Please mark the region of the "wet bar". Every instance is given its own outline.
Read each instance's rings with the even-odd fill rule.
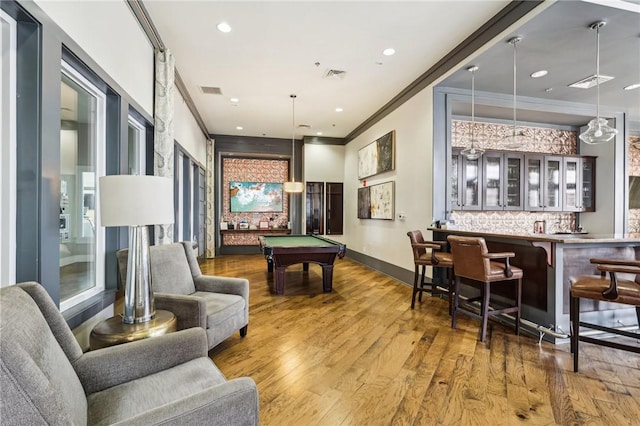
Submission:
[[[523,319],[565,334],[569,333],[569,278],[573,276],[598,273],[594,265],[588,261],[593,258],[640,259],[640,236],[625,234],[537,234],[495,233],[470,230],[429,228],[433,233],[433,240],[446,240],[448,235],[481,236],[485,238],[490,252],[498,252],[510,251],[516,253],[510,262],[524,270],[522,301],[522,315]],[[622,327],[637,325],[636,310],[625,306],[611,303],[583,300],[581,306],[581,316],[584,320],[611,327],[616,326]],[[544,339],[554,342],[559,339],[547,334]]]

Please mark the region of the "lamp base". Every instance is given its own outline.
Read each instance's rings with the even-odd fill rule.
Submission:
[[[142,226],[129,226],[129,248],[127,266],[127,274],[125,286],[124,312],[122,322],[126,324],[130,324],[143,323],[152,320],[155,316],[154,302],[150,270],[149,251],[149,244],[148,227],[144,225]]]

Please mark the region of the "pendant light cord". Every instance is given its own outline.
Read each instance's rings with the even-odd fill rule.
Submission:
[[[521,38],[515,37],[510,40],[511,44],[512,43],[514,51],[513,52],[513,137],[517,136],[516,135],[516,129],[517,125],[516,116],[516,109],[517,79],[517,50],[516,46],[520,39]]]
[[[600,72],[599,66],[600,60],[600,47],[599,49],[600,42],[600,38],[599,31],[602,24],[598,23],[596,26],[596,75],[597,97],[597,107],[596,118],[599,119],[600,117],[599,109],[600,99],[600,92],[599,88]]]
[[[296,95],[294,94],[289,95],[292,99],[292,156],[291,177],[291,181],[295,183],[295,103]]]

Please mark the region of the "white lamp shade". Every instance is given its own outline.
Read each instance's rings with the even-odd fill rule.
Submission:
[[[112,175],[99,177],[100,222],[102,226],[134,226],[158,224],[169,224],[174,222],[173,181],[168,178],[156,176],[126,175]]]

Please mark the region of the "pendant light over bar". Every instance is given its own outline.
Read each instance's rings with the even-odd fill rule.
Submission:
[[[600,72],[599,67],[600,57],[599,59],[600,51],[599,47],[600,33],[600,28],[606,25],[606,21],[599,21],[591,24],[590,29],[596,29],[596,74],[597,104],[596,117],[589,122],[587,130],[578,136],[584,142],[588,144],[599,144],[607,142],[613,139],[617,135],[617,130],[609,126],[607,120],[600,117],[599,105],[600,101],[600,92],[599,88],[600,84]]]
[[[304,187],[302,182],[296,182],[294,177],[295,173],[295,103],[296,95],[291,93],[290,97],[292,100],[292,160],[290,170],[290,181],[283,183],[283,188],[286,193],[301,193]]]
[[[508,40],[508,43],[513,46],[513,125],[509,132],[509,134],[503,138],[502,145],[506,148],[511,149],[515,149],[523,147],[527,141],[527,138],[522,129],[517,127],[516,114],[517,79],[517,50],[516,45],[523,39],[520,37],[514,37]]]
[[[475,130],[475,100],[474,96],[475,92],[475,73],[479,68],[476,66],[470,66],[467,70],[471,72],[472,76],[471,93],[471,115],[472,119],[470,132],[471,134],[470,146],[461,151],[461,154],[468,160],[476,160],[483,154],[485,150],[478,147],[476,147]]]

